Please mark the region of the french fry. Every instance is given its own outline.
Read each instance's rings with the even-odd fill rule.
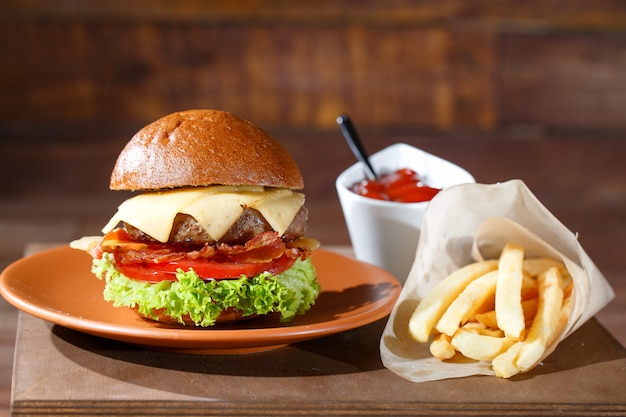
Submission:
[[[556,267],[561,275],[563,280],[563,285],[564,289],[572,284],[572,278],[564,263],[560,261],[548,258],[531,258],[524,260],[523,268],[525,273],[527,273],[531,276],[535,277],[552,267]]]
[[[496,289],[496,285],[499,273],[495,270],[487,273],[479,277],[470,283],[466,287],[448,307],[436,325],[436,330],[449,336],[452,337],[461,325],[465,324],[468,320],[485,301],[488,297],[493,297]]]
[[[477,322],[467,322],[463,327],[463,329],[479,334],[484,335],[495,337],[504,337],[504,332],[497,328],[493,328],[487,327]]]
[[[517,342],[508,349],[496,357],[492,361],[492,367],[496,375],[502,378],[509,378],[520,372],[515,361],[516,358],[518,357],[524,346],[523,342]]]
[[[533,298],[522,301],[522,307],[524,314],[524,318],[525,322],[527,322],[533,320],[536,315],[537,310],[538,306],[538,297],[534,297],[536,298]]]
[[[523,310],[521,304],[521,296],[523,277],[523,268],[524,247],[509,242],[504,248],[499,260],[497,285],[495,293],[495,308],[498,327],[504,330],[506,336],[516,340],[520,340],[524,337],[525,325]]]
[[[551,268],[552,267],[556,267],[564,280],[567,280],[570,276],[568,271],[563,262],[549,258],[528,258],[523,260],[523,269],[528,275],[532,277],[536,277],[543,272]]]
[[[491,310],[483,313],[477,313],[474,317],[475,320],[479,323],[488,328],[498,328],[496,319],[496,315],[495,310]]]
[[[506,350],[516,342],[504,336],[496,336],[481,334],[477,331],[472,331],[465,327],[461,327],[455,334],[450,343],[457,350],[466,357],[475,360],[491,360]]]
[[[418,342],[426,343],[430,337],[432,330],[444,312],[450,304],[470,282],[490,271],[495,270],[498,266],[498,260],[487,260],[473,263],[459,269],[449,275],[441,281],[421,300],[409,321],[409,334]]]
[[[547,343],[548,346],[553,343],[555,339],[559,336],[568,323],[571,312],[572,307],[571,302],[571,296],[566,295],[563,301],[557,324],[557,330],[555,331],[550,339]]]
[[[496,317],[496,313],[494,309],[483,313],[476,313],[473,317],[477,322],[483,325],[488,328],[498,328]],[[525,300],[521,302],[525,322],[532,320],[535,316],[537,309],[538,300],[536,297]]]
[[[527,336],[526,340],[518,342],[509,349],[493,359],[492,366],[497,376],[508,378],[520,372],[526,372],[539,362],[549,344],[553,341],[560,331],[560,327],[564,325],[562,320],[565,315],[569,316],[569,312],[562,312],[563,300],[562,277],[555,266],[538,276],[539,298],[537,312]]]
[[[536,275],[532,277],[524,273],[522,281],[521,296],[522,300],[533,298],[538,296]]]
[[[567,286],[566,284],[566,287],[564,282],[564,287],[563,291],[564,293],[564,297],[566,298],[570,297],[574,286],[573,283],[574,282],[570,280]]]
[[[443,360],[451,359],[456,354],[456,350],[454,348],[450,343],[450,338],[444,334],[440,334],[434,337],[430,345],[430,351],[433,356],[438,359]]]

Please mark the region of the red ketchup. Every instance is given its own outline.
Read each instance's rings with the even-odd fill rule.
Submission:
[[[382,175],[378,181],[374,180],[363,180],[351,186],[350,190],[358,194],[369,198],[399,202],[406,202],[404,203],[430,201],[441,189],[432,187],[425,184],[415,171],[408,168],[402,168],[392,173]]]

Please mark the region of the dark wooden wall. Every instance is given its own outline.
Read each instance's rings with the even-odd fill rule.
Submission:
[[[171,111],[200,107],[230,110],[268,129],[335,130],[335,116],[346,110],[365,128],[409,130],[423,132],[506,132],[519,135],[543,135],[561,131],[609,134],[626,130],[626,2],[573,0],[489,1],[472,0],[312,1],[86,0],[82,1],[0,0],[0,131],[2,137],[57,132],[68,135],[132,126],[137,128]]]

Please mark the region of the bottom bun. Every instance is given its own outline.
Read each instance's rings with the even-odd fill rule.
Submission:
[[[242,312],[234,308],[229,308],[222,311],[216,320],[215,324],[229,324],[238,322],[244,320],[248,320],[257,317],[257,314],[249,315],[244,318]],[[153,315],[151,316],[140,313],[136,307],[135,312],[144,318],[162,323],[179,325],[183,325],[178,320],[169,316],[164,313],[164,309],[153,310]],[[181,318],[186,326],[201,327],[196,325],[192,319],[187,314]]]

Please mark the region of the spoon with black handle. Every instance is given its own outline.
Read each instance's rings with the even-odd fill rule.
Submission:
[[[370,162],[369,158],[351,121],[348,115],[344,113],[337,117],[336,121],[339,126],[348,145],[358,160],[364,164],[367,177],[371,180],[377,180],[379,179]]]

